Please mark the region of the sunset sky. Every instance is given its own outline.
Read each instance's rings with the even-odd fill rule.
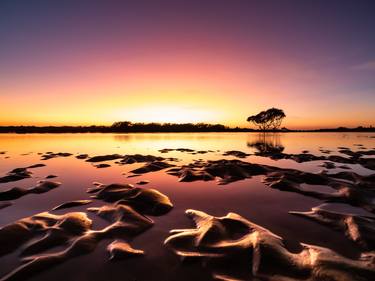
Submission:
[[[120,120],[139,122],[197,122],[220,123],[232,126],[248,126],[246,120],[248,116],[273,106],[284,109],[287,115],[284,125],[290,128],[308,128],[367,125],[375,125],[375,1],[343,0],[248,1],[244,0],[98,1],[91,0],[35,1],[1,0],[0,8],[0,125],[75,125],[100,124],[107,125]]]

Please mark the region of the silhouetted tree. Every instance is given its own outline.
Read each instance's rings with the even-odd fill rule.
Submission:
[[[255,125],[261,130],[265,131],[266,130],[274,130],[278,129],[281,125],[282,121],[286,116],[283,110],[281,109],[275,108],[271,108],[265,111],[262,111],[256,115],[250,116],[247,119],[248,122],[251,122]]]

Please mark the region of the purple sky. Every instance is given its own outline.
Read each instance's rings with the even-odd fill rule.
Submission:
[[[68,0],[60,1],[28,1],[6,0],[0,2],[0,95],[0,125],[25,124],[109,124],[117,120],[187,122],[218,122],[230,125],[246,125],[246,117],[268,107],[282,107],[287,113],[286,126],[298,128],[368,125],[375,125],[375,1],[346,0],[222,1],[178,1],[93,1]]]

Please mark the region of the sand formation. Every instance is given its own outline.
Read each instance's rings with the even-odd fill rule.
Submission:
[[[13,187],[13,188],[0,192],[0,201],[14,200],[19,198],[28,194],[39,194],[47,192],[51,190],[60,186],[61,184],[60,182],[46,181],[39,181],[34,187],[28,188]]]
[[[6,201],[4,202],[0,202],[0,210],[10,206],[12,205],[12,202]]]
[[[144,255],[144,251],[142,250],[134,249],[129,245],[131,244],[121,241],[115,240],[115,241],[108,245],[107,249],[110,254],[110,259],[113,260],[119,260],[133,256],[140,256]]]
[[[68,157],[74,154],[71,153],[63,152],[54,153],[52,152],[47,152],[43,154],[42,153],[41,160],[48,160],[53,158],[62,157]]]
[[[111,167],[111,165],[109,164],[103,163],[99,163],[101,164],[93,165],[97,168],[104,168]]]
[[[177,158],[167,158],[150,155],[143,155],[139,154],[129,155],[111,154],[109,155],[104,155],[94,156],[86,160],[87,162],[96,163],[100,162],[118,160],[114,163],[121,165],[131,164],[138,163],[146,163],[144,166],[130,171],[135,174],[141,174],[158,171],[164,169],[174,166],[173,164],[168,163],[168,161],[177,161]],[[101,163],[94,166],[98,168],[103,168],[111,166],[105,163]]]
[[[309,153],[291,154],[284,153],[280,152],[256,152],[255,155],[261,156],[268,157],[275,160],[284,159],[288,159],[293,160],[299,163],[322,160],[323,161],[329,161],[344,164],[358,164],[368,169],[375,170],[375,158],[368,158],[363,156],[368,156],[375,155],[375,150],[364,150],[353,152],[349,148],[343,147],[339,147],[338,152],[350,157],[344,157],[340,155],[318,156]],[[330,154],[332,151],[320,149],[320,151],[326,154]]]
[[[323,280],[338,281],[371,280],[375,278],[374,252],[363,253],[359,258],[354,260],[343,257],[329,249],[301,243],[299,252],[291,252],[286,246],[282,238],[264,228],[249,221],[235,213],[229,213],[223,217],[215,217],[200,211],[192,210],[187,210],[186,214],[194,221],[196,228],[171,230],[171,235],[165,240],[165,244],[177,255],[185,259],[197,259],[210,267],[214,278],[221,280],[255,280],[252,278],[259,278],[259,280],[283,280],[287,281],[298,280]]]
[[[174,230],[171,235],[165,242],[175,253],[185,259],[196,258],[201,259],[212,267],[212,276],[218,280],[250,280],[254,277],[260,280],[306,280],[310,281],[321,280],[339,281],[360,280],[371,280],[375,278],[375,258],[373,250],[375,238],[374,217],[334,212],[317,207],[308,212],[289,212],[293,214],[308,218],[343,232],[362,249],[362,255],[356,259],[349,259],[341,256],[329,249],[301,243],[299,252],[292,251],[285,246],[282,238],[234,213],[220,218],[211,216],[199,211],[188,210],[187,214],[196,222],[197,229]],[[109,225],[100,230],[91,229],[92,222],[84,212],[71,212],[59,216],[46,212],[17,221],[0,229],[0,243],[5,246],[0,250],[0,256],[13,252],[21,247],[22,265],[0,280],[22,280],[52,266],[74,257],[92,252],[103,239],[114,241],[107,248],[111,259],[116,260],[145,254],[141,249],[133,249],[128,240],[153,226],[153,221],[146,216],[159,216],[167,213],[174,207],[167,196],[154,189],[137,187],[129,184],[108,184],[96,183],[86,191],[95,199],[105,201],[107,205],[86,209],[107,221]],[[122,165],[137,163],[146,163],[142,167],[132,170],[133,176],[166,169],[166,173],[178,177],[181,182],[218,180],[218,184],[225,184],[257,176],[263,176],[262,181],[271,188],[297,193],[330,202],[344,203],[360,207],[371,212],[375,213],[375,174],[364,176],[348,171],[333,173],[312,173],[246,162],[239,160],[196,160],[189,164],[177,166],[168,162],[177,159],[146,155],[126,155],[113,154],[90,157],[84,155],[77,159],[83,159],[96,165],[110,165],[102,162],[116,160],[116,164]],[[337,168],[336,163],[368,165],[371,169],[374,158],[363,157],[373,155],[373,151],[364,148],[359,152],[352,152],[346,148],[340,148],[341,153],[346,154],[349,158],[337,155],[315,156],[306,151],[300,154],[275,153],[266,156],[275,159],[289,159],[299,162],[324,160],[323,167],[330,169]],[[1,209],[11,205],[9,201],[30,193],[44,193],[60,185],[56,182],[42,181],[36,186],[28,189],[14,188],[0,192]],[[42,163],[28,167],[14,169],[1,179],[5,182],[31,177],[31,173],[28,169],[44,166]],[[93,200],[78,200],[64,203],[54,208],[56,210],[89,204]],[[244,158],[249,154],[238,151],[228,151],[223,155]],[[44,252],[61,245],[66,248],[57,252]],[[46,153],[55,157],[67,157],[67,154]],[[190,150],[181,149],[181,152],[198,153]],[[139,185],[149,182],[140,180]],[[323,191],[319,186],[326,187]]]
[[[84,212],[72,212],[61,215],[56,215],[46,212],[22,219],[0,228],[0,241],[3,246],[0,249],[0,256],[13,252],[21,247],[22,262],[19,267],[0,279],[1,281],[18,280],[24,280],[41,271],[75,257],[93,252],[101,240],[115,239],[107,248],[111,259],[115,260],[144,254],[142,250],[134,250],[127,241],[151,227],[154,222],[144,214],[155,215],[162,215],[170,211],[173,206],[168,197],[154,189],[142,189],[123,184],[115,184],[105,185],[97,183],[95,188],[89,190],[97,199],[115,203],[87,209],[107,221],[109,225],[100,230],[92,230],[92,222]],[[91,200],[80,200],[64,203],[54,208],[54,210],[90,204]],[[44,252],[58,246],[65,246],[65,249],[54,252]],[[43,238],[33,240],[40,236]]]
[[[143,155],[139,154],[129,155],[111,154],[109,155],[103,155],[95,156],[91,157],[86,160],[88,162],[99,162],[115,160],[119,160],[118,163],[121,164],[127,164],[140,163],[158,161],[162,161],[166,159],[164,158],[151,155]]]
[[[149,215],[161,215],[165,214],[170,211],[173,207],[173,205],[167,196],[161,193],[155,189],[134,187],[133,185],[129,184],[112,184],[108,185],[98,184],[93,188],[89,189],[88,192],[96,194],[92,197],[111,203],[115,202],[118,205],[126,205],[130,206],[141,213]]]
[[[289,213],[296,215],[302,216],[333,228],[339,231],[344,233],[349,239],[355,242],[362,248],[367,251],[375,249],[375,216],[370,217],[368,216],[363,216],[352,214],[335,212],[326,210],[320,206],[318,206],[307,212],[300,212],[292,211]]]
[[[52,210],[57,210],[69,208],[76,207],[89,204],[92,203],[92,200],[74,200],[76,201],[71,201],[63,203],[53,208]]]
[[[250,154],[239,151],[233,150],[229,151],[227,151],[222,155],[225,156],[233,156],[239,158],[247,158],[245,157],[250,156]]]
[[[195,152],[195,150],[187,148],[181,148],[173,149],[169,148],[166,148],[159,150],[159,152],[164,153],[166,153],[174,151],[182,152],[191,153]]]
[[[141,180],[136,183],[138,185],[145,185],[150,183],[150,181],[146,180]]]
[[[78,158],[76,159],[86,159],[90,156],[87,154],[80,154],[74,157]]]
[[[180,152],[187,153],[192,155],[201,154],[205,154],[211,152],[215,152],[211,150],[197,150],[186,148],[181,148],[173,149],[169,148],[166,148],[158,150],[160,153],[167,153],[175,151]]]
[[[375,211],[375,174],[364,176],[359,175],[353,172],[345,171],[332,174],[319,173],[317,174],[291,169],[284,169],[272,166],[245,162],[238,160],[229,160],[201,161],[199,160],[189,164],[167,170],[167,173],[179,177],[179,180],[187,182],[194,181],[208,181],[218,179],[218,184],[227,184],[236,181],[260,175],[264,176],[263,181],[267,186],[284,191],[288,191],[295,192],[320,199],[338,202],[345,202],[356,206],[360,206],[370,211]],[[303,185],[322,185],[331,187],[334,192],[325,192],[318,190],[306,189]]]
[[[350,157],[344,157],[340,155],[319,156],[309,153],[309,151],[305,150],[298,154],[290,154],[282,152],[283,147],[270,147],[264,148],[265,144],[260,142],[257,147],[261,144],[261,148],[256,151],[253,155],[259,156],[266,157],[270,158],[274,160],[287,159],[295,161],[298,163],[301,163],[313,161],[329,161],[338,163],[343,164],[358,164],[366,168],[371,170],[375,170],[375,158],[369,158],[365,156],[370,156],[375,155],[375,149],[365,150],[367,148],[360,147],[361,151],[353,151],[346,147],[338,147],[338,152]],[[252,155],[241,151],[232,150],[234,151],[226,151],[222,156],[233,156],[239,158],[245,158]],[[175,151],[186,152],[190,154],[196,154],[194,150],[190,149],[171,149],[165,148],[158,151],[162,153],[166,153],[171,151]],[[325,154],[329,154],[333,151],[320,148],[320,151]],[[348,169],[347,165],[344,169]],[[251,147],[255,146],[252,143]],[[333,164],[326,164],[330,166]],[[208,152],[214,152],[209,150]]]
[[[46,166],[43,164],[34,164],[36,165],[27,166],[29,167],[16,168],[11,171],[7,173],[8,174],[0,178],[0,183],[4,183],[16,181],[32,177],[32,172],[28,170],[30,169],[37,168]]]

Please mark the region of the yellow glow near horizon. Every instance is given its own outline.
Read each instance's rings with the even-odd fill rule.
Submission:
[[[124,72],[121,67],[109,67],[105,73],[89,68],[86,74],[68,73],[58,77],[43,76],[43,79],[23,80],[1,86],[0,93],[0,125],[110,125],[117,121],[173,123],[218,123],[233,127],[246,127],[253,126],[246,122],[247,117],[271,107],[283,108],[287,116],[282,125],[292,129],[303,129],[344,126],[353,127],[360,125],[367,126],[374,124],[373,103],[358,99],[350,101],[343,99],[337,100],[334,95],[325,95],[324,100],[314,95],[314,89],[302,87],[304,80],[296,79],[286,84],[284,77],[293,76],[303,73],[303,69],[296,70],[288,65],[282,68],[283,76],[274,73],[254,60],[249,70],[232,63],[228,63],[220,67],[215,59],[209,61],[201,60],[206,63],[185,61],[181,62],[176,58],[171,64],[155,62],[155,65],[139,65]],[[251,77],[246,73],[252,73]]]
[[[175,105],[152,105],[148,106],[145,106],[130,110],[123,110],[127,113],[122,117],[120,112],[118,118],[120,120],[133,120],[137,122],[143,122],[150,123],[148,122],[171,123],[186,123],[209,122],[214,122],[216,118],[214,112],[201,110],[194,108]]]

